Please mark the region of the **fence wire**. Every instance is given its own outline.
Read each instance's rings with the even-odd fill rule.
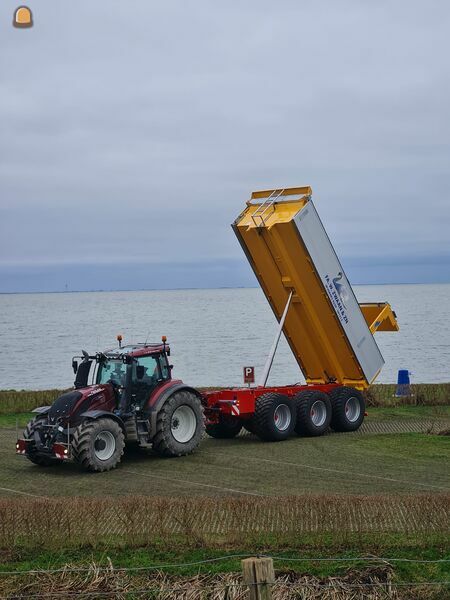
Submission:
[[[382,563],[386,564],[395,563],[428,564],[441,564],[450,563],[450,558],[436,559],[365,556],[357,557],[290,557],[275,555],[257,554],[257,558],[270,558],[274,561],[297,562],[316,562],[320,563],[325,562],[347,563],[352,562],[361,562]],[[254,557],[256,553],[241,553],[237,554],[225,555],[191,562],[157,564],[145,566],[131,567],[95,566],[95,572],[107,572],[111,573],[157,571],[163,569],[180,568],[185,568],[195,566],[199,566],[228,560]],[[63,573],[87,573],[93,570],[93,566],[87,567],[63,567],[55,569],[41,569],[6,571],[0,571],[0,576],[41,575]]]

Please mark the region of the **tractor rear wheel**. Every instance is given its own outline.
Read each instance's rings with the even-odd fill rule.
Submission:
[[[296,415],[296,411],[295,402],[290,398],[282,394],[276,393],[268,393],[261,396],[256,400],[255,411],[252,421],[252,427],[256,435],[261,439],[265,441],[281,441],[287,439],[292,433],[295,427]]]
[[[315,390],[306,390],[298,393],[295,397],[297,412],[297,419],[295,429],[296,433],[300,435],[311,436],[317,436],[321,435],[329,428],[332,415],[331,403],[328,395],[323,392]]]
[[[330,394],[330,398],[332,407],[332,413],[331,426],[335,431],[342,432],[348,432],[357,430],[361,425],[364,419],[365,407],[365,403],[364,398],[361,392],[351,387],[342,386],[334,389]]]
[[[174,393],[164,403],[157,416],[156,432],[153,441],[153,450],[163,457],[183,456],[193,452],[199,445],[205,428],[202,404],[198,396],[188,390],[182,390]]]
[[[87,470],[94,472],[99,472],[108,471],[115,468],[120,462],[124,451],[124,435],[121,427],[115,420],[108,418],[101,418],[97,420],[89,420],[84,422],[79,425],[74,434],[72,442],[72,450],[75,460],[79,463]]]
[[[240,432],[242,428],[242,423],[239,418],[227,415],[220,415],[218,423],[206,426],[206,433],[210,436],[214,438],[221,439],[230,439],[236,437]]]
[[[37,465],[46,467],[55,465],[61,461],[57,459],[41,455],[32,450],[27,452],[26,456],[32,463]],[[34,433],[45,420],[46,422],[46,417],[38,415],[31,420],[27,425],[23,433],[23,437],[26,439],[34,438]]]

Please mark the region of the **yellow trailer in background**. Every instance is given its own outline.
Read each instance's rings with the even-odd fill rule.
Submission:
[[[388,303],[367,303],[359,305],[318,215],[311,198],[312,191],[310,187],[295,188],[254,192],[243,211],[233,224],[233,228],[278,321],[285,315],[282,329],[308,384],[322,384],[335,383],[363,390],[375,380],[384,362],[373,336],[374,331],[397,331],[398,327],[395,315]],[[266,383],[268,373],[265,373],[262,385]]]

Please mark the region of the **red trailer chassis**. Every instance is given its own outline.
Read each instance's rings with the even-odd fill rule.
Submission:
[[[299,385],[266,387],[262,385],[245,388],[236,388],[208,391],[203,393],[203,402],[207,433],[214,438],[233,438],[241,431],[242,427],[266,441],[280,441],[286,439],[292,434],[315,436],[323,435],[330,427],[336,431],[356,431],[362,423],[365,415],[365,402],[363,394],[355,388],[336,383]]]
[[[260,396],[271,393],[281,394],[289,398],[293,398],[302,391],[316,391],[323,392],[329,395],[331,391],[344,386],[334,383],[329,384],[307,385],[298,385],[267,387],[260,386],[244,388],[238,388],[222,389],[204,392],[203,395],[205,402],[205,415],[207,424],[217,424],[221,414],[232,417],[236,417],[244,420],[249,419],[255,414],[256,401]]]

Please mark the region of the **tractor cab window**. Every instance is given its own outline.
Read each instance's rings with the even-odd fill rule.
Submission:
[[[159,357],[149,356],[143,356],[145,357],[140,357],[133,362],[133,383],[140,383],[151,386],[157,383],[161,378],[159,366]]]
[[[162,378],[162,376],[159,362],[160,356],[143,356],[145,357],[140,357],[133,361],[132,384],[132,395],[134,403],[142,407],[144,406],[151,392]]]
[[[124,364],[122,360],[107,360],[99,364],[97,375],[97,384],[104,384],[110,382],[114,383],[118,386],[125,386],[126,380],[126,364]]]

